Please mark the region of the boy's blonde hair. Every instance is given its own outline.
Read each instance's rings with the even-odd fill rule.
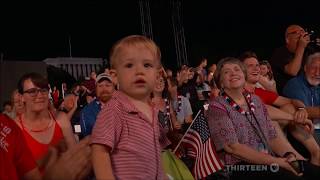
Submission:
[[[119,54],[119,50],[126,47],[134,47],[143,46],[148,49],[152,53],[155,58],[155,60],[159,62],[159,68],[161,64],[161,53],[159,48],[155,43],[154,41],[144,36],[140,35],[131,35],[126,37],[125,37],[116,42],[111,49],[110,54],[110,60],[111,68],[114,68],[116,63],[118,54]]]

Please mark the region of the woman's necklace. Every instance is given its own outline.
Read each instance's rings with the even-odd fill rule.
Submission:
[[[177,102],[178,103],[176,112],[180,112],[181,111],[182,101],[182,96],[180,95],[178,95]]]
[[[168,99],[166,98],[164,100],[165,102],[166,114],[169,118],[170,116],[170,103]]]
[[[35,129],[30,129],[31,132],[38,133],[44,132],[51,128],[53,124],[52,122],[53,122],[51,118],[50,120],[46,127],[42,129],[38,129],[34,130]]]
[[[242,108],[229,96],[224,92],[222,92],[222,95],[224,98],[230,105],[231,106],[240,113],[245,115],[246,114],[250,114],[250,112],[249,111],[253,112],[255,111],[255,107],[254,103],[253,103],[251,98],[251,94],[247,92],[243,93],[244,96],[250,107],[249,106],[250,110],[248,111],[245,111],[244,108]]]
[[[51,128],[53,124],[54,124],[52,119],[50,115],[50,119],[48,123],[44,128],[40,129],[35,129],[27,127],[27,129],[31,132],[35,133],[39,133],[44,132]],[[22,120],[21,119],[21,124],[24,128],[25,127],[23,123],[22,124]]]

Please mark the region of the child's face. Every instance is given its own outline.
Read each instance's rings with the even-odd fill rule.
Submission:
[[[159,63],[149,49],[142,46],[132,47],[133,46],[129,47],[123,48],[119,51],[116,62],[115,67],[116,77],[119,84],[119,89],[131,97],[138,99],[144,99],[150,96],[150,94],[154,89],[157,78],[156,78],[159,71],[158,66],[159,68]]]
[[[267,65],[260,65],[260,71],[261,69],[260,74],[264,76],[265,75],[268,73],[268,69]]]
[[[158,77],[156,83],[155,82],[155,87],[154,92],[158,92],[162,93],[165,87],[165,82],[163,78],[164,77]]]
[[[12,106],[10,105],[5,105],[4,110],[7,112],[11,112],[12,110]]]

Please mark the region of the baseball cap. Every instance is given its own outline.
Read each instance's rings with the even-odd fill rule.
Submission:
[[[112,78],[106,74],[104,73],[99,74],[96,78],[96,84],[102,82],[103,80],[107,80],[111,82],[112,82]]]

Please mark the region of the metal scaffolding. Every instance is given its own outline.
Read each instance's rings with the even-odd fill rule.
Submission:
[[[172,0],[168,3],[171,13],[171,21],[170,23],[172,27],[174,40],[176,58],[177,66],[180,67],[184,64],[189,65],[188,61],[186,43],[183,24],[182,9],[182,0]],[[154,40],[153,33],[151,16],[150,11],[150,0],[138,0],[139,4],[140,18],[142,34]]]
[[[187,53],[186,42],[184,32],[183,22],[182,11],[182,0],[173,0],[171,1],[172,15],[172,24],[174,36],[175,47],[177,59],[177,63],[178,67],[180,67],[184,64],[188,65],[189,64],[188,61]]]
[[[151,39],[153,39],[152,20],[151,19],[150,8],[150,4],[149,0],[139,0],[139,7],[141,24],[142,34],[150,38]]]

